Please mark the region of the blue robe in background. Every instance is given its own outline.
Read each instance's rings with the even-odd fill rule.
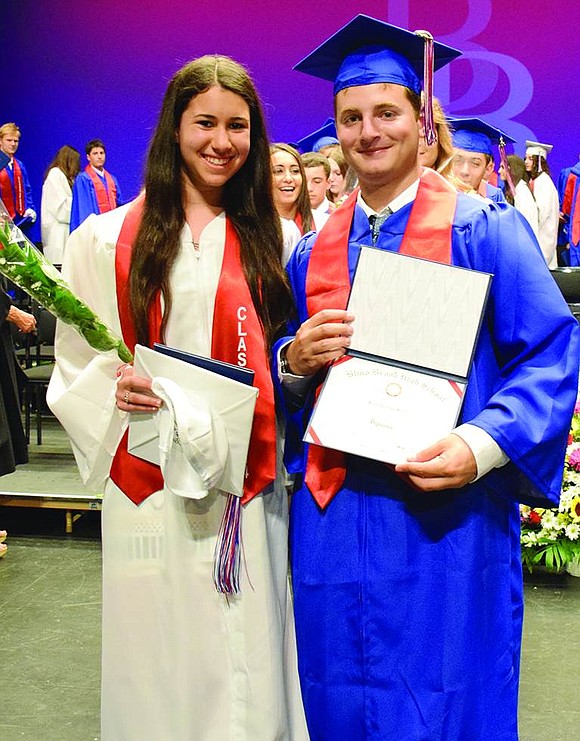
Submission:
[[[578,375],[578,327],[553,280],[529,228],[515,209],[459,195],[452,233],[452,264],[493,273],[490,296],[470,376],[461,418],[488,431],[512,461],[462,489],[426,494],[413,490],[384,465],[360,457],[346,456],[346,482],[323,512],[304,485],[293,497],[291,517],[291,559],[301,684],[312,741],[515,741],[517,737],[517,701],[523,605],[518,502],[558,502],[570,418],[575,403]],[[309,258],[317,235],[307,235],[298,245],[287,267],[297,302],[300,323],[307,319],[305,281]],[[312,405],[312,392],[306,404],[293,415],[288,430],[289,468],[297,473],[304,469],[303,449],[299,442]],[[398,252],[411,207],[407,205],[391,216],[382,226],[377,247]],[[350,234],[348,258],[351,278],[361,244],[371,244],[367,217],[357,206]]]
[[[498,203],[502,203],[506,202],[505,196],[503,190],[500,188],[495,186],[490,183],[486,183],[486,197],[492,201]]]
[[[568,177],[572,170],[572,166],[561,169],[559,174],[557,186],[558,193],[560,205],[562,207]]]
[[[71,209],[70,232],[74,231],[90,214],[100,214],[95,188],[89,175],[83,170],[75,179],[72,190],[72,204]],[[116,189],[116,207],[122,206],[124,202],[122,198],[118,182],[115,176],[109,173],[114,181]],[[106,180],[103,176],[101,179],[108,193]],[[96,174],[100,177],[99,173]]]
[[[580,240],[574,239],[575,235],[572,227],[574,220],[580,219],[580,161],[571,170],[570,174],[574,174],[576,178],[569,219],[566,228],[566,234],[569,245],[569,250],[565,254],[567,259],[565,264],[575,267],[580,267]]]
[[[18,164],[21,170],[24,199],[24,211],[21,213],[16,212],[13,222],[25,232],[29,230],[33,223],[31,218],[22,216],[27,209],[31,209],[36,212],[30,183],[26,168],[21,160],[13,158]],[[15,205],[17,205],[16,191],[14,184],[14,173],[12,168],[7,165],[5,169],[10,181],[12,188],[12,199]],[[6,200],[1,188],[0,189],[0,198]]]
[[[563,210],[565,192],[569,176],[573,169],[573,165],[562,169],[559,174],[557,186],[561,215]],[[560,223],[558,231],[558,246],[564,246],[568,244],[569,240],[569,223],[568,218],[564,214],[564,221]],[[570,258],[567,250],[561,254],[561,262],[565,265],[570,265]],[[577,162],[576,168],[580,167],[580,162]]]

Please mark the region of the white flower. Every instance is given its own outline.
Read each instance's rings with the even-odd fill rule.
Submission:
[[[569,512],[570,505],[576,494],[574,489],[570,488],[563,491],[561,495],[559,507],[559,512]]]
[[[42,271],[47,277],[51,278],[56,281],[62,280],[62,274],[53,266],[55,265],[43,263],[41,266]]]
[[[536,543],[538,539],[538,533],[532,531],[522,533],[521,539],[523,544],[527,547],[529,547]]]
[[[550,530],[557,529],[558,525],[557,517],[555,513],[551,510],[545,510],[542,516],[542,525],[543,529]]]
[[[541,537],[549,541],[557,541],[559,538],[559,531],[557,530],[544,530],[540,533],[540,537]]]
[[[574,541],[578,539],[580,535],[580,526],[576,523],[572,523],[567,526],[565,531],[566,535],[569,539]]]

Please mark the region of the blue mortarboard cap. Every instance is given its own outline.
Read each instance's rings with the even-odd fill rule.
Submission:
[[[322,147],[338,143],[336,128],[335,123],[333,118],[328,118],[321,127],[297,141],[298,148],[303,152],[318,152]]]
[[[454,147],[470,152],[485,154],[493,157],[493,144],[499,145],[502,139],[504,143],[514,143],[516,140],[509,136],[499,129],[477,118],[467,118],[463,119],[455,118],[449,118],[448,121],[453,130],[453,143]]]
[[[419,35],[360,13],[294,67],[299,71],[334,82],[334,95],[344,88],[377,83],[392,83],[408,87],[416,93],[420,92],[424,66],[424,38]],[[434,43],[435,71],[459,56],[462,52],[439,43]]]

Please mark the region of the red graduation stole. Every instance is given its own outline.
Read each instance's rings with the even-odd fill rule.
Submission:
[[[117,191],[115,182],[111,175],[105,169],[103,172],[106,183],[106,187],[94,168],[90,164],[85,167],[85,171],[90,177],[94,187],[96,195],[99,213],[104,213],[115,209],[117,205]]]
[[[563,200],[562,201],[562,213],[565,215],[570,216],[574,193],[577,176],[571,172],[567,178],[566,183]]]
[[[350,289],[350,281],[348,259],[348,241],[358,194],[355,190],[342,206],[334,211],[319,234],[311,253],[306,279],[307,310],[310,316],[325,308],[346,308]],[[398,253],[447,264],[451,263],[451,234],[457,199],[457,193],[448,182],[433,170],[426,168],[422,172],[418,190]],[[305,482],[319,506],[325,508],[343,484],[346,474],[344,452],[310,444],[308,451]]]
[[[273,385],[265,347],[263,330],[254,306],[241,264],[239,238],[231,221],[227,218],[224,256],[215,300],[211,354],[213,358],[234,364],[247,366],[255,370],[255,384],[259,389],[250,442],[242,503],[249,501],[276,478],[276,435]],[[129,208],[117,241],[115,264],[117,297],[123,340],[133,352],[136,342],[136,335],[130,311],[128,283],[132,246],[137,233],[143,212],[144,196],[140,196]],[[128,431],[126,431],[117,449],[110,472],[111,479],[135,504],[139,504],[154,492],[163,488],[163,479],[159,467],[130,454],[127,449]],[[149,343],[159,342],[162,317],[160,296],[159,292],[149,309]]]
[[[301,213],[297,211],[297,212],[294,218],[294,221],[297,226],[302,236],[304,234],[303,225],[303,221]]]
[[[13,180],[8,173],[8,166],[4,168],[0,171],[0,192],[5,206],[12,220],[18,215],[23,216],[25,209],[24,186],[21,168],[16,158],[12,158],[12,166]]]
[[[572,216],[571,241],[573,245],[578,245],[580,242],[580,191],[577,191],[576,197],[576,201]]]

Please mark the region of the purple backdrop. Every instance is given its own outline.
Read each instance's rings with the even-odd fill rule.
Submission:
[[[456,0],[435,4],[427,0],[315,2],[300,0],[280,6],[264,0],[197,2],[174,0],[142,2],[135,0],[2,0],[0,39],[3,61],[0,122],[16,121],[23,132],[19,153],[27,166],[38,208],[44,170],[60,146],[67,143],[82,151],[87,140],[100,136],[107,146],[107,167],[118,176],[125,197],[135,196],[140,186],[144,156],[168,78],[185,62],[204,53],[227,53],[248,66],[262,94],[273,140],[293,140],[319,126],[332,111],[331,85],[291,70],[292,66],[325,37],[360,11],[412,29],[427,28],[435,37],[464,51],[464,57],[436,75],[435,90],[449,112],[456,115],[481,115],[519,139],[514,151],[522,155],[526,137],[555,144],[550,160],[553,175],[577,161],[580,148],[578,118],[572,108],[580,98],[579,51],[580,3],[564,0],[548,13],[545,0]]]

